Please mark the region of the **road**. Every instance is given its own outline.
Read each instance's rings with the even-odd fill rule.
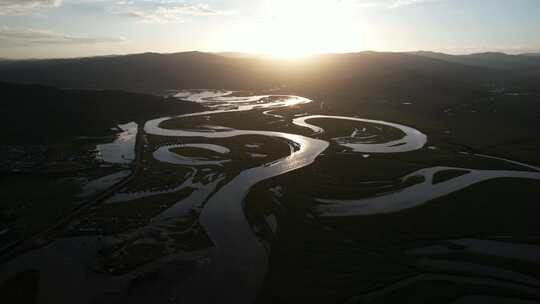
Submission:
[[[86,210],[103,202],[110,197],[116,192],[124,187],[139,176],[143,169],[143,160],[145,136],[144,129],[145,122],[139,122],[138,124],[135,148],[135,157],[131,174],[122,180],[85,203],[79,205],[68,214],[63,217],[59,220],[43,230],[26,239],[18,241],[7,247],[3,248],[0,252],[0,264],[25,252],[45,245],[54,239],[65,225]]]

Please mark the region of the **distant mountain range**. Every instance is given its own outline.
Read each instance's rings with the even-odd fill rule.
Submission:
[[[193,52],[167,54],[150,53],[69,59],[33,60],[0,60],[0,88],[1,95],[0,112],[3,118],[0,122],[7,142],[52,142],[73,136],[110,134],[110,128],[122,123],[201,110],[199,105],[155,96],[173,89],[207,88],[241,90],[246,89],[253,90],[279,88],[281,94],[296,94],[324,101],[352,112],[357,110],[361,101],[414,99],[416,103],[459,102],[489,95],[496,89],[506,88],[512,92],[540,92],[540,54],[509,55],[500,53],[486,53],[466,55],[452,55],[430,52],[398,53],[367,52],[343,54],[328,54],[299,59],[272,59],[235,53],[217,54]]]
[[[47,85],[66,88],[119,89],[139,92],[158,93],[170,89],[195,88],[262,89],[286,87],[292,90],[300,90],[314,94],[325,94],[330,90],[351,90],[364,93],[393,92],[397,94],[423,89],[442,94],[456,93],[468,89],[477,90],[481,87],[511,86],[516,85],[528,90],[537,90],[540,77],[540,55],[508,55],[500,53],[485,53],[460,56],[429,52],[397,53],[364,52],[358,53],[320,55],[302,59],[278,60],[236,53],[225,53],[217,54],[197,52],[185,52],[168,54],[148,53],[129,55],[67,59],[0,61],[0,80],[19,83]]]
[[[122,56],[97,57],[70,59],[36,60],[5,62],[0,65],[0,80],[21,83],[28,83],[49,85],[66,88],[115,89],[126,89],[132,91],[152,92],[181,87],[256,87],[264,78],[264,74],[251,64],[250,60],[228,58],[211,54],[195,52],[167,54],[148,53]]]
[[[540,53],[525,53],[520,55],[524,56],[527,56],[540,57]]]
[[[426,57],[474,66],[486,67],[503,70],[523,72],[525,73],[536,72],[540,69],[540,59],[539,61],[540,54],[533,54],[510,55],[503,53],[491,52],[466,55],[450,55],[442,53],[430,52],[415,52],[414,54]]]

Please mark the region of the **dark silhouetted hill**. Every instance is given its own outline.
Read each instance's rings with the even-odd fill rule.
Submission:
[[[508,83],[522,76],[518,70],[509,73],[498,68],[498,64],[489,64],[485,62],[513,61],[516,66],[525,66],[520,60],[530,60],[523,56],[516,59],[510,55],[472,55],[463,58],[449,55],[433,53],[389,53],[367,52],[344,54],[331,54],[291,60],[248,57],[227,53],[223,56],[216,54],[196,52],[167,54],[147,53],[142,54],[69,59],[12,61],[0,63],[0,80],[20,83],[48,85],[65,88],[116,89],[155,93],[170,89],[195,88],[260,89],[281,87],[298,88],[312,92],[324,90],[349,90],[353,93],[376,94],[380,92],[398,94],[423,90],[438,94],[455,94],[459,92],[467,94],[467,90],[476,91],[487,85],[495,86],[500,83]]]
[[[74,136],[101,136],[113,133],[110,129],[120,124],[132,121],[141,121],[161,116],[178,114],[200,110],[200,106],[190,102],[183,102],[150,95],[130,93],[119,91],[97,90],[83,90],[61,89],[37,85],[23,85],[0,82],[0,91],[2,95],[0,106],[2,137],[3,144],[10,143],[47,143],[64,140]]]
[[[268,84],[268,78],[251,64],[251,60],[230,58],[199,52],[186,52],[188,53],[166,54],[149,53],[121,56],[68,59],[17,61],[0,65],[0,79],[6,81],[31,84],[41,84],[65,88],[118,89],[152,92],[181,87],[200,88],[208,87],[217,88],[227,87],[238,88],[250,88],[258,86],[263,79]]]
[[[536,53],[529,54],[511,55],[503,53],[493,52],[480,53],[467,55],[451,55],[433,52],[416,52],[412,54],[435,59],[472,66],[482,67],[497,70],[497,73],[504,73],[502,85],[505,86],[515,87],[522,90],[540,92],[540,56]]]
[[[536,55],[532,54],[526,55],[509,55],[504,53],[492,52],[480,53],[465,55],[450,55],[442,53],[430,52],[415,52],[414,54],[426,57],[437,59],[474,66],[484,67],[525,73],[529,73],[534,69],[540,68],[540,58]]]

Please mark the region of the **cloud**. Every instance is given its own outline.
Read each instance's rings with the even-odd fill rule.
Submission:
[[[396,1],[392,1],[394,2],[389,5],[390,8],[394,8],[412,5],[424,3],[435,2],[442,1],[440,0],[398,0]]]
[[[62,0],[0,0],[0,15],[26,15],[31,13],[35,10],[41,8],[48,8],[57,7],[61,5]]]
[[[220,15],[229,14],[232,12],[225,11],[221,11],[210,8],[208,5],[191,5],[185,4],[183,5],[175,6],[165,9],[170,13],[182,15],[196,15],[205,16]]]
[[[5,28],[0,28],[0,44],[2,48],[15,47],[20,47],[42,45],[80,45],[89,44],[112,43],[126,42],[125,38],[111,37],[83,36],[65,34],[51,31],[26,29],[24,30],[16,30],[4,27]]]
[[[214,9],[205,4],[187,4],[177,0],[162,0],[158,2],[150,1],[119,1],[112,7],[108,10],[111,14],[124,16],[138,19],[137,22],[142,23],[158,23],[162,24],[169,23],[183,23],[186,16],[212,16],[233,14],[233,11],[224,11]],[[158,6],[156,8],[155,6],[157,2]]]
[[[397,8],[433,2],[440,2],[445,0],[380,0],[376,1],[370,0],[342,0],[354,5],[354,6],[362,8],[367,8],[380,7],[392,9],[393,8]]]

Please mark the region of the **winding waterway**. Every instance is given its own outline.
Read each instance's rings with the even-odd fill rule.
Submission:
[[[159,174],[169,174],[179,168],[186,169],[186,174],[175,183],[154,186],[117,193],[103,204],[109,208],[129,205],[130,211],[140,212],[134,201],[149,200],[187,190],[185,197],[153,214],[146,224],[127,230],[124,234],[105,237],[95,236],[60,239],[41,249],[31,252],[4,266],[5,274],[36,268],[42,277],[37,303],[90,303],[104,294],[117,295],[125,291],[131,282],[140,278],[141,274],[171,275],[171,284],[151,293],[151,301],[163,303],[180,299],[185,302],[208,303],[253,303],[262,289],[268,270],[269,249],[254,220],[247,215],[245,200],[255,185],[293,171],[322,163],[321,157],[341,159],[344,151],[353,162],[353,171],[364,184],[377,181],[366,181],[367,170],[362,166],[377,156],[399,157],[422,152],[437,155],[438,151],[428,144],[428,136],[413,127],[394,122],[306,112],[312,100],[298,96],[264,95],[218,90],[188,90],[174,93],[178,99],[200,103],[208,107],[206,111],[148,121],[144,127],[144,136],[152,139],[145,149],[161,170]],[[323,197],[312,196],[314,215],[321,218],[364,216],[399,212],[417,207],[484,181],[506,178],[540,180],[540,168],[507,159],[484,155],[460,154],[464,158],[487,161],[502,168],[469,168],[465,166],[423,165],[419,163],[395,180],[393,187],[379,188],[374,194],[355,197],[354,190],[344,196],[338,191],[331,191]],[[200,225],[211,242],[210,246],[192,251],[171,250],[145,264],[125,273],[114,275],[94,272],[95,260],[104,242],[127,244],[164,243],[163,239],[173,234],[171,227],[186,218],[195,218],[193,227]],[[124,132],[114,144],[101,146],[100,151],[104,161],[126,163],[132,159],[136,126],[121,126]],[[176,277],[185,270],[180,266],[180,271],[168,270],[175,260],[197,260],[196,273],[185,282]],[[274,234],[279,228],[279,222],[273,213],[262,218]],[[483,243],[460,241],[474,250],[485,251]],[[498,244],[500,256],[517,255],[502,244]],[[424,261],[431,267],[454,267],[454,264],[436,264]],[[143,172],[154,164],[143,160]],[[332,166],[330,180],[341,168]],[[246,129],[231,127],[232,125],[249,125]],[[419,276],[408,279],[413,283],[423,278]],[[145,180],[153,183],[155,174]],[[280,192],[280,186],[275,186],[272,192]],[[242,124],[243,118],[255,120]],[[148,302],[137,298],[135,303]],[[383,170],[384,178],[391,174]]]
[[[401,153],[414,151],[424,148],[428,140],[427,136],[418,130],[398,123],[341,116],[313,115],[293,116],[290,121],[301,131],[310,130],[314,134],[310,136],[280,132],[256,130],[242,130],[216,126],[197,126],[186,129],[168,129],[161,126],[166,121],[198,116],[209,116],[233,112],[252,111],[256,115],[262,115],[285,120],[286,116],[273,113],[274,109],[302,105],[312,101],[303,97],[262,95],[254,96],[237,96],[235,92],[201,90],[179,92],[176,96],[181,99],[201,103],[212,109],[207,111],[179,116],[162,118],[147,122],[145,132],[150,135],[189,138],[197,138],[200,142],[195,147],[222,154],[223,158],[218,160],[193,159],[172,153],[171,149],[181,147],[177,145],[160,147],[153,155],[159,161],[193,166],[222,164],[227,161],[226,157],[229,149],[205,143],[204,140],[231,138],[246,135],[258,135],[281,140],[290,145],[291,155],[243,171],[212,194],[204,206],[199,221],[215,245],[210,274],[205,279],[211,281],[204,284],[211,288],[212,299],[227,299],[232,303],[252,303],[262,285],[267,269],[267,252],[247,220],[244,209],[244,201],[251,188],[257,183],[310,165],[331,145],[341,146],[351,153],[372,154]],[[412,208],[486,180],[504,178],[540,179],[540,169],[524,164],[498,159],[523,168],[519,170],[478,170],[440,166],[424,168],[403,177],[402,182],[413,176],[422,176],[422,182],[407,185],[401,189],[370,198],[341,200],[337,199],[315,199],[320,203],[319,216],[352,216],[394,212]],[[322,121],[344,121],[360,124],[352,133],[326,140],[321,139],[326,131],[316,123]],[[434,177],[437,173],[447,171],[462,171],[459,175],[442,182],[435,182]],[[393,136],[386,134],[389,129]]]

